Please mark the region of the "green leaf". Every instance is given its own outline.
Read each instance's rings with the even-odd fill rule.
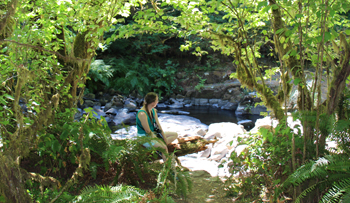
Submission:
[[[350,35],[350,30],[348,29],[344,31],[346,32],[345,33],[348,35]]]
[[[278,34],[284,31],[284,28],[282,28],[278,30],[277,29],[276,34]]]
[[[297,53],[297,51],[293,49],[290,53],[290,56],[295,56]]]
[[[269,5],[265,7],[264,7],[261,12],[263,13],[267,13],[271,8],[271,6]]]
[[[285,37],[282,36],[280,39],[280,43],[284,43],[285,41]]]
[[[285,34],[285,36],[289,37],[293,32],[292,30],[287,30]]]
[[[65,129],[61,134],[60,137],[61,140],[63,140],[67,139],[68,135],[68,130]]]
[[[261,7],[264,7],[268,5],[268,2],[266,1],[263,1],[259,2],[257,7],[260,11]]]
[[[293,85],[298,85],[302,80],[299,78],[295,78],[293,83],[295,84]]]
[[[237,73],[235,72],[233,73],[231,73],[230,78],[231,79],[237,79]]]
[[[326,32],[324,35],[324,41],[326,42],[330,40],[331,38],[331,33],[330,32]]]
[[[134,87],[138,84],[138,79],[135,77],[133,77],[130,82],[133,88]]]
[[[7,102],[1,97],[0,98],[0,103],[3,103],[1,104],[6,105]]]
[[[305,15],[301,14],[296,14],[295,18],[296,17],[297,18],[301,18]]]
[[[58,152],[60,148],[60,145],[58,141],[57,140],[53,140],[51,144],[51,147],[54,153]]]

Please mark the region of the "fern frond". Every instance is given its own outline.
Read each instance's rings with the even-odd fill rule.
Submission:
[[[349,159],[346,156],[339,154],[336,155],[328,155],[324,157],[319,158],[317,161],[311,161],[307,163],[299,168],[292,174],[286,180],[283,185],[286,187],[290,185],[290,184],[297,185],[298,185],[304,182],[305,180],[310,179],[316,178],[323,179],[330,175],[332,171],[335,172],[343,172],[348,173],[348,172],[350,168],[350,163]]]
[[[82,191],[80,195],[76,197],[74,202],[78,203],[89,202],[136,202],[136,200],[138,200],[143,197],[144,192],[141,191],[141,190],[131,186],[127,186],[119,185],[113,187],[105,186],[101,186],[95,185],[97,186],[86,186]]]
[[[350,178],[346,178],[348,179],[341,180],[337,182],[334,182],[332,186],[322,198],[321,201],[324,202],[347,202],[349,201],[344,201],[344,199],[348,200],[350,197]]]
[[[326,192],[322,199],[322,202],[343,202],[343,199],[350,199],[349,192],[350,194],[350,175],[349,171],[350,167],[350,161],[348,156],[341,154],[336,154],[332,155],[327,155],[315,161],[311,161],[307,163],[299,168],[292,174],[291,174],[283,184],[283,189],[291,185],[299,185],[307,180],[317,179],[316,183],[310,186],[300,194],[296,201],[297,203],[317,187],[321,191],[326,191]]]
[[[111,65],[106,65],[103,60],[96,60],[91,63],[90,68],[88,75],[89,77],[95,81],[95,82],[100,81],[108,87],[109,85],[109,78],[113,77],[113,73],[114,71],[115,70],[111,69]]]
[[[308,188],[306,189],[299,195],[295,201],[295,203],[300,203],[300,202],[304,197],[315,189],[316,189],[316,185],[317,187],[319,183],[315,183],[317,184],[314,184]]]

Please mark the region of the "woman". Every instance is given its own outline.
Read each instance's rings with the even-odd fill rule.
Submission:
[[[174,141],[178,136],[179,135],[175,132],[165,132],[163,131],[158,119],[157,112],[154,108],[157,106],[158,102],[158,97],[156,93],[152,92],[150,92],[145,96],[143,106],[138,112],[136,118],[137,131],[138,131],[137,135],[140,136],[148,136],[154,138],[158,137],[157,136],[155,130],[157,126],[160,131],[164,142],[160,141],[154,140],[151,141],[151,145],[156,148],[161,148],[165,150],[168,154],[168,150],[167,145]],[[149,148],[150,147],[151,147],[149,143],[145,143],[144,146]],[[162,153],[162,157],[165,162],[166,158],[163,153]]]

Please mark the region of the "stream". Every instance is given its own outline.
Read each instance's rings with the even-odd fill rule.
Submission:
[[[262,118],[263,118],[263,116],[255,115],[247,115],[237,116],[234,111],[230,110],[226,110],[209,106],[192,106],[190,107],[186,107],[179,109],[175,109],[159,108],[157,107],[158,111],[167,110],[174,110],[188,112],[188,116],[199,119],[203,124],[209,125],[213,123],[227,122],[236,123],[243,120],[249,120],[253,121],[254,124],[257,119]]]

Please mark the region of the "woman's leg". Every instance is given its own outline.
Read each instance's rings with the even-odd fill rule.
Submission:
[[[166,153],[168,153],[168,149],[166,145],[162,142],[154,141],[156,142],[152,145],[156,148],[160,148],[164,149]],[[166,157],[164,153],[161,153],[162,158],[164,162],[166,161]],[[153,140],[152,142],[154,142]]]
[[[165,138],[166,136],[167,143],[166,143],[167,145],[174,141],[174,140],[178,138],[178,134],[175,132],[164,132]]]

